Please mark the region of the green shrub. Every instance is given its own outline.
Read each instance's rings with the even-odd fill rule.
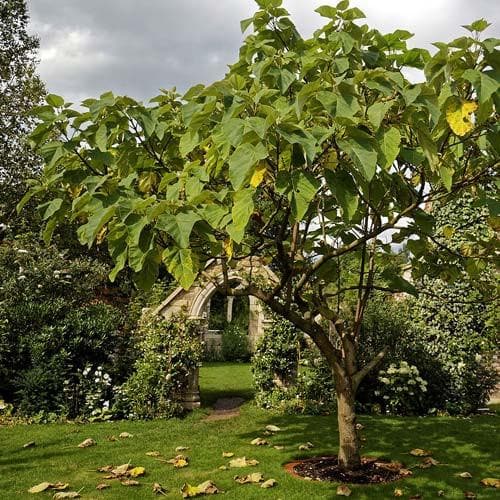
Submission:
[[[107,268],[101,264],[87,259],[69,259],[66,254],[55,247],[40,247],[36,241],[24,237],[16,240],[4,241],[0,246],[0,267],[3,271],[0,280],[0,396],[14,405],[16,411],[25,415],[38,415],[42,421],[45,415],[54,414],[74,417],[84,413],[86,395],[79,377],[85,366],[105,366],[118,383],[124,376],[124,365],[119,362],[120,353],[128,351],[130,339],[123,330],[123,313],[116,307],[100,302],[96,298],[107,280]]]
[[[196,323],[181,315],[172,317],[167,320],[159,316],[155,316],[150,312],[145,312],[139,323],[135,337],[140,340],[138,346],[139,356],[134,366],[134,372],[130,377],[117,391],[113,413],[129,418],[169,418],[182,413],[181,398],[187,387],[188,377],[201,363],[202,353],[202,346],[200,340],[200,332]]]
[[[364,363],[387,345],[389,350],[382,363],[362,383],[359,389],[358,399],[361,411],[385,411],[404,414],[422,414],[438,412],[453,414],[468,414],[485,405],[497,379],[497,375],[491,364],[491,355],[493,348],[494,331],[489,327],[489,310],[479,299],[474,302],[472,287],[463,282],[458,281],[448,286],[438,279],[426,285],[436,297],[421,295],[419,299],[391,300],[381,296],[375,298],[369,305],[365,314],[360,342],[360,358]],[[382,396],[394,397],[387,393],[387,385],[380,382],[378,370],[388,370],[391,364],[398,366],[403,360],[415,366],[421,378],[427,383],[425,392],[408,391],[403,382],[398,392],[406,393],[404,400],[390,404]]]

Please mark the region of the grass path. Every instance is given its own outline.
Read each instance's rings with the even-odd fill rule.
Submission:
[[[249,401],[241,409],[241,415],[229,420],[209,422],[205,420],[206,409],[195,411],[184,419],[148,422],[118,422],[81,425],[64,424],[0,427],[0,499],[51,499],[50,493],[31,495],[25,492],[29,487],[41,482],[69,482],[73,490],[81,490],[83,499],[146,499],[154,497],[151,488],[153,482],[160,482],[169,492],[166,498],[181,499],[179,489],[185,481],[194,484],[210,479],[227,492],[219,498],[235,500],[270,498],[274,500],[335,499],[335,485],[305,481],[291,477],[283,471],[282,465],[294,458],[331,453],[337,443],[335,419],[331,417],[279,416],[256,408]],[[497,416],[481,416],[465,419],[442,417],[422,418],[391,418],[364,415],[359,419],[364,426],[365,454],[383,456],[402,461],[411,466],[418,463],[418,459],[407,454],[414,447],[432,449],[434,458],[445,464],[429,469],[414,469],[414,476],[397,483],[383,486],[353,487],[352,499],[392,499],[394,487],[403,489],[406,497],[419,494],[425,499],[437,497],[437,490],[444,490],[447,499],[461,499],[465,490],[474,491],[480,500],[498,498],[498,490],[488,489],[478,484],[483,477],[500,477],[500,463],[499,420]],[[215,388],[224,386],[223,395],[252,395],[248,367],[215,365],[205,368],[201,375],[202,394],[206,405],[218,395]],[[130,461],[134,466],[145,466],[147,473],[138,487],[125,487],[114,481],[109,489],[101,491],[94,490],[102,478],[94,469],[108,464],[119,465]],[[174,457],[176,446],[189,446],[190,465],[179,471],[144,454],[157,449],[167,458]],[[258,471],[278,481],[278,487],[263,491],[256,484],[238,485],[232,476]],[[245,469],[219,470],[229,460],[221,458],[222,450],[259,460],[259,466]],[[270,438],[271,443],[285,446],[282,451],[269,447],[256,447],[249,444],[268,423],[278,425],[283,431]],[[99,443],[95,447],[80,449],[75,446],[88,437],[94,438]],[[133,434],[134,438],[112,441],[106,438],[125,431]],[[298,452],[298,445],[307,441],[314,443],[316,448],[307,452]],[[37,442],[36,448],[23,449],[22,445],[31,439]],[[461,479],[454,474],[469,471],[473,479]]]

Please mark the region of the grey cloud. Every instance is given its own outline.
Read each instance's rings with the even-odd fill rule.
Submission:
[[[29,0],[33,31],[37,32],[41,38],[42,60],[39,71],[51,91],[75,100],[97,95],[108,89],[142,99],[158,94],[158,88],[175,86],[182,91],[197,83],[208,83],[222,77],[230,63],[235,61],[242,38],[238,24],[241,19],[251,16],[256,7],[252,0],[148,0],[144,2],[132,0]],[[416,33],[411,45],[422,46],[437,40],[449,40],[464,33],[460,26],[482,16],[495,23],[489,32],[492,37],[499,32],[500,16],[493,0],[426,0],[403,2],[399,0],[359,0],[350,3],[360,7],[367,15],[367,23],[383,31],[404,28]],[[321,25],[321,18],[312,10],[328,0],[285,0],[284,4],[290,11],[301,32],[306,36]]]

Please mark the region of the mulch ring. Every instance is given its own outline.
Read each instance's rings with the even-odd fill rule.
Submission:
[[[329,456],[315,457],[304,459],[299,459],[284,465],[285,470],[294,476],[309,480],[338,482],[356,484],[377,484],[386,483],[398,480],[413,474],[410,470],[406,469],[401,462],[393,462],[375,457],[362,457],[362,463],[361,468],[355,471],[345,471],[338,466],[338,460],[336,455]]]

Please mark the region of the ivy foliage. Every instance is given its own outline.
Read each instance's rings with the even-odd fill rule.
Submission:
[[[145,312],[139,323],[135,336],[140,339],[138,345],[140,353],[134,367],[133,373],[130,377],[117,392],[116,400],[113,413],[124,417],[145,419],[154,418],[168,418],[182,414],[184,410],[181,404],[188,382],[188,376],[200,366],[202,357],[202,346],[200,340],[200,332],[196,323],[181,315],[173,316],[167,320],[149,312]]]

